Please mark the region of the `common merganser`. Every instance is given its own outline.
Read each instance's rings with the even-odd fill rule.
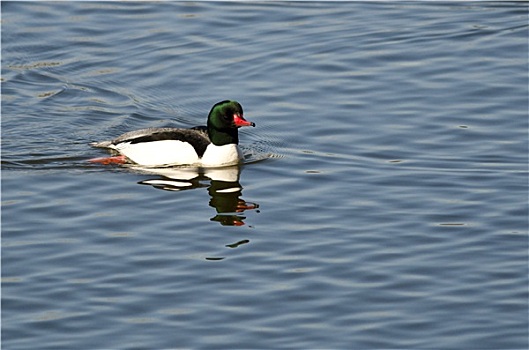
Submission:
[[[238,128],[244,126],[255,126],[255,123],[244,120],[242,106],[236,101],[225,100],[215,104],[208,115],[207,126],[198,126],[190,129],[174,128],[149,128],[128,132],[113,140],[94,143],[91,146],[114,150],[120,154],[123,161],[128,160],[138,165],[150,167],[157,167],[179,165],[194,165],[206,167],[214,167],[232,165],[239,163],[243,157],[242,153],[238,146]]]

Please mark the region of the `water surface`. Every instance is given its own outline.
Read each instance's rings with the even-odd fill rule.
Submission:
[[[525,2],[279,2],[275,3],[161,2],[2,2],[2,345],[7,349],[159,349],[163,348],[276,349],[340,348],[373,349],[508,349],[528,347],[528,167],[528,14]],[[238,100],[257,128],[241,129],[241,145],[247,157],[244,166],[219,170],[175,169],[154,172],[128,167],[93,165],[86,160],[107,155],[88,143],[106,139],[134,129],[164,126],[187,127],[203,124],[212,104],[227,98]]]

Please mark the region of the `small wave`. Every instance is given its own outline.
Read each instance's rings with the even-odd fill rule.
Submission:
[[[246,145],[240,145],[241,149],[244,155],[244,162],[248,164],[262,161],[267,159],[276,158],[281,158],[284,156],[279,153],[276,146],[271,141],[265,140],[260,141],[256,142]]]

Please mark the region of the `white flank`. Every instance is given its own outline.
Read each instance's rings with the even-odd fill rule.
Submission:
[[[194,149],[189,143],[176,140],[159,140],[161,141],[144,142],[133,144],[129,142],[120,143],[112,148],[118,151],[134,162],[141,165],[148,166],[182,165],[185,164],[196,164],[200,161]]]

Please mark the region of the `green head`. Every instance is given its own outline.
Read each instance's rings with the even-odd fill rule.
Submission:
[[[211,110],[208,116],[207,127],[209,137],[212,143],[218,146],[233,143],[238,145],[238,128],[244,126],[255,126],[254,122],[249,122],[244,119],[242,106],[236,101],[225,100],[214,105]]]

